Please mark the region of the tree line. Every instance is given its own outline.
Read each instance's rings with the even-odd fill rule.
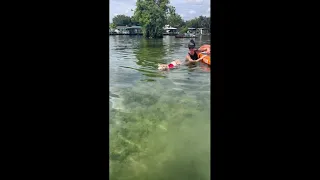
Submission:
[[[115,28],[117,26],[126,26],[139,25],[142,27],[142,31],[144,36],[150,38],[159,38],[163,37],[163,27],[167,24],[178,29],[182,33],[187,32],[188,28],[208,28],[210,32],[210,17],[200,16],[190,20],[184,21],[180,15],[176,13],[175,7],[174,7],[169,4],[169,0],[137,0],[136,4],[136,8],[134,11],[134,15],[131,17],[124,15],[117,15],[112,19],[113,23],[109,24],[111,28]]]

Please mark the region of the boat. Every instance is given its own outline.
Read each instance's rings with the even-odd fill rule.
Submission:
[[[117,35],[117,33],[115,32],[109,32],[109,35]]]
[[[180,34],[178,35],[174,36],[177,38],[197,38],[197,36],[193,34]]]

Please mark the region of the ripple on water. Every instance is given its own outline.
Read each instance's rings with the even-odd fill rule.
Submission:
[[[110,75],[110,93],[109,97],[114,105],[112,106],[122,107],[121,102],[122,98],[120,94],[120,91],[126,88],[134,88],[138,82],[148,84],[148,85],[140,90],[149,95],[153,90],[157,89],[156,86],[163,87],[158,93],[164,94],[169,90],[184,91],[182,92],[192,93],[196,91],[206,92],[210,92],[210,73],[203,70],[200,66],[191,68],[182,65],[179,69],[175,69],[168,72],[159,72],[157,69],[159,63],[168,63],[175,59],[185,60],[184,59],[187,53],[187,44],[190,39],[178,39],[168,36],[163,39],[149,40],[135,36],[110,36],[110,64],[109,62]],[[202,43],[210,43],[210,38],[202,37],[198,39],[195,39],[197,47]]]
[[[187,44],[190,39],[178,39],[168,36],[163,39],[153,40],[148,40],[135,36],[110,36],[110,68],[110,82],[109,103],[111,108],[109,121],[110,127],[110,164],[112,177],[125,178],[133,174],[141,174],[134,179],[148,179],[148,174],[143,177],[141,172],[150,172],[150,174],[159,172],[165,174],[179,166],[188,170],[176,176],[160,176],[164,179],[190,179],[189,172],[199,173],[202,168],[202,179],[208,179],[209,160],[210,114],[210,73],[202,71],[199,67],[190,69],[186,66],[167,72],[158,72],[157,63],[167,63],[174,59],[179,59],[183,60],[187,52]],[[205,37],[195,39],[197,45],[201,44],[199,40],[206,42]],[[196,171],[193,165],[197,166]],[[200,179],[195,177],[193,179]]]

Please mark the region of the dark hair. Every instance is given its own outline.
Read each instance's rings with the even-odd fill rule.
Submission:
[[[195,48],[195,43],[193,39],[192,38],[188,44],[188,48],[191,49]]]

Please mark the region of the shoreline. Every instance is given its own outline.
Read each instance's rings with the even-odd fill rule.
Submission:
[[[124,34],[120,33],[118,34],[109,34],[110,36],[119,35],[128,35],[131,36],[129,35],[134,36],[141,36],[144,34]],[[198,34],[195,36],[209,36],[212,34]],[[163,34],[163,36],[175,36],[177,35],[167,34]]]

